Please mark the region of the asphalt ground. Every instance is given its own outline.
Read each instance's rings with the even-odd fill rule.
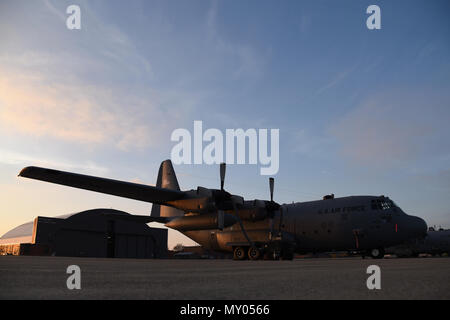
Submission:
[[[289,299],[450,299],[450,258],[415,258],[374,260],[355,257],[351,258],[332,258],[298,259],[291,261],[244,261],[222,260],[149,260],[54,257],[0,256],[0,299],[194,299],[280,300]],[[381,289],[369,290],[366,283],[369,275],[366,268],[372,264],[380,267],[380,277]],[[68,290],[67,281],[71,274],[66,273],[69,265],[76,265],[80,267],[80,279],[81,289]]]

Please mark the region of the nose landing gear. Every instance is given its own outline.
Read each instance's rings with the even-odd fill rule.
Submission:
[[[383,258],[385,254],[385,250],[382,248],[375,248],[368,251],[368,255],[374,259],[381,259]]]
[[[281,260],[293,260],[294,256],[294,248],[292,244],[288,243],[274,242],[269,243],[261,243],[250,246],[241,245],[237,245],[233,247],[233,260],[243,260],[247,259],[254,260]]]

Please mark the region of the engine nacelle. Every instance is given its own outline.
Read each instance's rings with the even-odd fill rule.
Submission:
[[[219,212],[219,213],[188,216],[183,216],[175,219],[165,224],[165,226],[181,231],[188,231],[218,229],[222,229],[231,226],[237,222],[237,219],[233,215],[227,214],[223,212]]]
[[[211,189],[198,186],[196,191],[198,196],[211,198],[213,194]]]
[[[263,220],[268,217],[268,211],[266,210],[266,206],[265,201],[259,200],[254,200],[250,201],[244,201],[243,205],[238,208],[238,214],[240,218],[241,219],[247,221],[258,221]]]
[[[249,221],[258,221],[263,220],[268,217],[267,210],[264,208],[253,208],[251,209],[239,209],[238,212],[239,216],[242,220]]]
[[[257,200],[244,201],[243,205],[239,206],[237,211],[239,216],[241,220],[250,221],[260,221],[269,218],[273,218],[275,212],[279,209],[279,205],[277,203],[270,201],[259,200],[255,199]]]

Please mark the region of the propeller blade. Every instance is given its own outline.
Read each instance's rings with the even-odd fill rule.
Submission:
[[[273,202],[273,198],[274,186],[274,178],[269,178],[270,194],[270,198],[272,203]]]
[[[225,173],[226,171],[226,163],[221,163],[220,166],[220,173],[221,187],[222,192],[224,188]]]

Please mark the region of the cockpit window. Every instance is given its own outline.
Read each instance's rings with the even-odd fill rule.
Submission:
[[[393,201],[388,198],[383,197],[379,197],[381,198],[371,200],[371,206],[372,210],[386,210],[397,207]]]

